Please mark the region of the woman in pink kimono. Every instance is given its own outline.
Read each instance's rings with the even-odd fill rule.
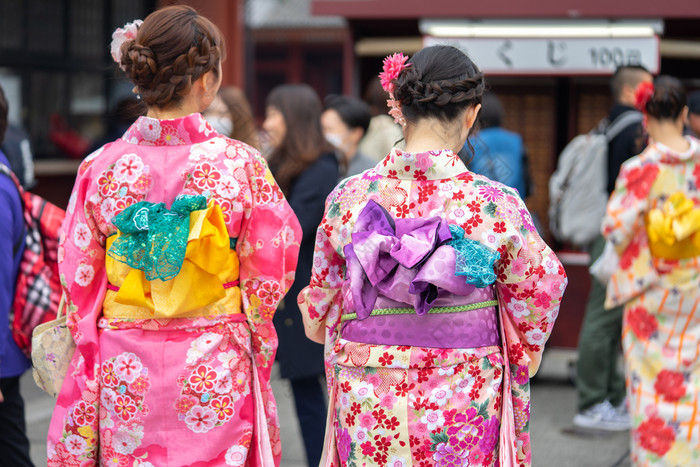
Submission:
[[[687,112],[685,91],[677,79],[662,75],[653,83],[643,83],[637,91],[637,108],[645,113],[648,133],[652,142],[641,154],[628,160],[622,167],[608,205],[602,232],[620,256],[619,265],[608,284],[606,305],[610,307],[624,304],[623,339],[629,409],[632,419],[632,461],[634,466],[681,466],[700,465],[700,293],[700,140],[682,134]]]
[[[513,189],[468,171],[456,154],[464,144],[479,111],[484,85],[482,74],[466,55],[451,46],[436,46],[421,50],[407,63],[400,53],[386,59],[381,79],[390,95],[391,113],[404,127],[406,150],[393,149],[375,168],[343,181],[327,199],[325,217],[317,233],[312,283],[298,296],[309,338],[325,343],[330,399],[323,466],[505,466],[530,465],[529,410],[529,378],[537,371],[544,346],[557,315],[566,280],[563,267],[538,234],[523,201]]]
[[[61,276],[68,305],[68,322],[77,347],[57,401],[48,436],[48,466],[126,465],[131,466],[275,466],[280,460],[279,424],[268,378],[278,343],[272,320],[277,305],[293,281],[301,233],[298,222],[256,149],[216,133],[199,113],[211,103],[221,82],[222,36],[214,25],[187,6],[167,7],[114,33],[113,55],[135,85],[135,90],[148,106],[148,115],[138,119],[123,137],[97,150],[82,163],[70,200],[59,252]]]

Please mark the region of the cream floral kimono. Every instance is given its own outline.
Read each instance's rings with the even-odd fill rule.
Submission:
[[[700,465],[700,160],[700,141],[689,136],[690,149],[683,153],[677,153],[660,144],[652,144],[641,154],[627,161],[622,167],[603,222],[603,233],[620,255],[619,269],[614,273],[608,286],[606,306],[624,305],[623,342],[629,410],[632,417],[632,463],[639,466],[683,466]]]
[[[328,382],[331,396],[323,466],[492,466],[531,465],[529,417],[530,410],[529,379],[537,371],[544,346],[553,326],[567,281],[562,265],[538,234],[523,201],[513,189],[470,172],[453,152],[446,150],[414,154],[394,149],[377,167],[342,182],[328,198],[324,219],[318,230],[312,281],[299,297],[308,337],[325,344]],[[457,269],[472,267],[471,260],[456,261],[456,251],[462,247],[490,259],[471,282],[455,278]]]

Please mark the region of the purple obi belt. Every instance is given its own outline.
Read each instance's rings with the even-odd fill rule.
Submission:
[[[343,285],[346,309],[342,317],[341,337],[350,341],[382,345],[400,345],[439,348],[473,348],[500,344],[496,298],[493,285],[495,281],[494,264],[500,257],[499,253],[473,240],[465,238],[463,230],[439,217],[424,219],[394,219],[376,202],[370,201],[360,214],[353,230],[351,243],[344,247],[347,264],[347,279]]]

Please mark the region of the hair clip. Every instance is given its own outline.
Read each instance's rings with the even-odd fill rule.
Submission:
[[[649,101],[652,97],[654,93],[654,85],[652,82],[648,82],[644,81],[638,85],[635,91],[635,106],[640,112],[646,113],[646,106]]]
[[[393,82],[400,74],[403,70],[411,65],[404,63],[408,60],[408,56],[405,56],[401,53],[395,53],[383,59],[383,70],[379,75],[382,87],[385,91],[389,93],[390,99],[387,100],[387,104],[390,109],[388,113],[393,117],[395,122],[399,124],[403,127],[406,123],[399,103],[395,98],[393,93],[395,89],[395,85]]]
[[[111,54],[113,59],[120,67],[124,72],[125,68],[121,64],[121,55],[122,57],[121,48],[122,44],[127,40],[135,40],[138,29],[143,23],[143,20],[138,19],[128,23],[122,28],[118,28],[112,33],[111,50]]]

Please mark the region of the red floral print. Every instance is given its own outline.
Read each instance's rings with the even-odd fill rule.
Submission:
[[[663,419],[657,416],[653,416],[641,423],[635,431],[634,435],[638,439],[641,446],[659,456],[664,456],[671,448],[675,438],[675,432],[670,426],[666,425]]]
[[[673,402],[679,401],[686,393],[685,377],[682,373],[665,369],[663,369],[658,375],[654,387],[657,393],[663,397],[666,401]]]
[[[644,340],[648,340],[656,331],[658,327],[657,319],[646,311],[642,306],[638,306],[627,311],[627,323],[638,338]]]

